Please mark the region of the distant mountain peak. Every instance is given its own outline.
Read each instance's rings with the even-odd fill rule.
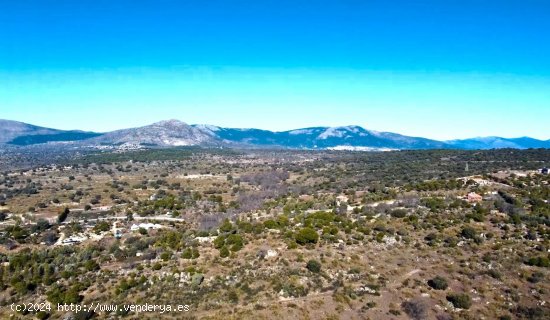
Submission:
[[[188,125],[184,122],[176,119],[171,119],[167,120],[164,120],[153,123],[151,126],[186,126]]]
[[[335,127],[329,127],[317,137],[320,139],[337,138],[344,138],[349,137],[353,135],[366,136],[368,135],[367,130],[359,126],[339,126]]]

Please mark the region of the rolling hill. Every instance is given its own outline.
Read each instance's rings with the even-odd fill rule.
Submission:
[[[128,144],[155,147],[188,146],[254,148],[320,149],[345,150],[367,150],[371,151],[382,150],[425,149],[485,149],[508,148],[524,149],[531,148],[550,148],[550,140],[539,140],[528,137],[515,138],[485,137],[457,140],[441,141],[419,137],[412,137],[389,132],[380,132],[366,129],[359,126],[323,127],[313,127],[284,131],[273,131],[251,128],[247,129],[233,128],[226,128],[210,125],[190,125],[178,120],[169,120],[157,122],[146,126],[118,130],[104,133],[88,132],[76,130],[57,130],[9,120],[0,120],[0,145],[27,146],[50,144],[58,145],[62,142],[73,147]]]

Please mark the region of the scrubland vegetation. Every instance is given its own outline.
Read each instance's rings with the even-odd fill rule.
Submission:
[[[241,151],[175,149],[71,156],[47,165],[40,163],[23,169],[10,166],[0,174],[0,317],[8,319],[62,319],[68,314],[59,312],[19,313],[9,310],[9,304],[25,302],[76,303],[121,303],[189,304],[192,311],[182,314],[128,314],[113,312],[72,314],[75,319],[166,319],[270,318],[327,319],[546,319],[550,318],[550,293],[550,176],[537,170],[550,165],[550,150],[513,150],[461,151],[444,150],[387,152]]]

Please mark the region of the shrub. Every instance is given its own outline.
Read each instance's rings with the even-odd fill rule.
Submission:
[[[390,308],[389,313],[395,316],[399,316],[401,313],[399,310],[391,309]]]
[[[531,266],[544,267],[550,267],[550,259],[546,257],[532,257],[527,260],[526,263],[527,264]]]
[[[294,241],[290,242],[288,245],[288,249],[296,249],[298,246],[296,242]]]
[[[239,302],[239,296],[237,292],[238,291],[232,290],[231,289],[228,293],[228,299],[231,303],[236,304]]]
[[[162,267],[163,266],[159,263],[157,263],[152,266],[152,270],[160,270]]]
[[[420,299],[415,299],[403,302],[401,306],[404,312],[412,319],[417,320],[426,319],[427,317],[427,311],[428,309],[424,301]]]
[[[84,265],[87,271],[96,271],[100,269],[100,267],[98,263],[94,260],[88,260]]]
[[[242,236],[237,234],[231,234],[226,238],[225,243],[227,245],[231,245],[230,250],[234,252],[238,251],[242,249],[244,245],[244,242]]]
[[[221,248],[225,247],[229,247],[230,250],[234,252],[241,250],[244,246],[244,241],[241,235],[237,234],[232,234],[228,235],[221,235],[217,237],[214,241],[214,247],[221,250]]]
[[[407,211],[403,209],[397,209],[390,212],[391,216],[397,218],[403,218],[407,215]]]
[[[319,236],[315,230],[309,227],[305,227],[298,231],[296,235],[295,234],[295,239],[298,244],[304,245],[310,243],[317,243]]]
[[[170,259],[172,255],[170,252],[164,251],[166,252],[163,252],[160,256],[160,257],[163,261],[167,261],[170,260]]]
[[[51,290],[46,293],[48,301],[54,304],[59,304],[57,303],[64,304],[79,303],[83,297],[79,293],[79,286],[75,285],[69,288],[62,287],[55,285]]]
[[[464,227],[461,232],[461,236],[466,239],[473,239],[475,238],[477,233],[476,230],[471,227]]]
[[[232,224],[229,220],[230,219],[225,219],[221,225],[220,224],[219,230],[220,232],[225,233],[229,232],[233,229],[233,225]]]
[[[217,236],[213,243],[215,248],[218,249],[222,248],[224,246],[225,242],[225,236]]]
[[[428,281],[428,285],[432,288],[436,290],[443,290],[447,289],[448,285],[448,283],[446,279],[442,277],[438,276],[437,276],[432,279]]]
[[[518,317],[520,319],[548,319],[549,313],[544,309],[539,306],[530,307],[526,306],[520,306],[522,305],[518,306],[514,312]]]
[[[61,223],[65,221],[68,216],[69,212],[70,212],[69,208],[65,207],[63,211],[58,215],[58,223]]]
[[[544,274],[541,272],[535,272],[530,276],[529,276],[527,280],[532,283],[538,283],[544,280]]]
[[[502,279],[502,275],[499,271],[495,269],[490,269],[492,270],[487,271],[487,274],[493,278],[498,280]]]
[[[469,309],[470,308],[472,304],[472,300],[470,296],[467,294],[461,293],[459,294],[450,294],[446,296],[447,300],[452,303],[455,308],[465,309]]]
[[[230,253],[227,247],[225,246],[223,246],[220,250],[220,257],[224,258],[229,256],[230,254]]]
[[[106,221],[100,221],[95,225],[93,229],[95,233],[100,234],[98,233],[109,231],[111,227],[109,223]]]
[[[306,268],[310,271],[314,273],[319,273],[321,270],[321,263],[316,260],[309,260],[306,266]]]
[[[265,228],[268,229],[277,229],[278,227],[278,225],[274,220],[270,219],[268,220],[263,223]]]
[[[193,253],[191,248],[188,248],[184,250],[182,254],[182,258],[185,259],[192,259]]]

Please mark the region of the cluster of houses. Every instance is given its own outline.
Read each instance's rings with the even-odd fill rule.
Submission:
[[[147,223],[142,223],[138,224],[133,224],[130,228],[131,231],[137,231],[141,229],[144,229],[148,231],[152,229],[156,230],[157,229],[161,229],[162,227],[163,226],[159,224]]]

